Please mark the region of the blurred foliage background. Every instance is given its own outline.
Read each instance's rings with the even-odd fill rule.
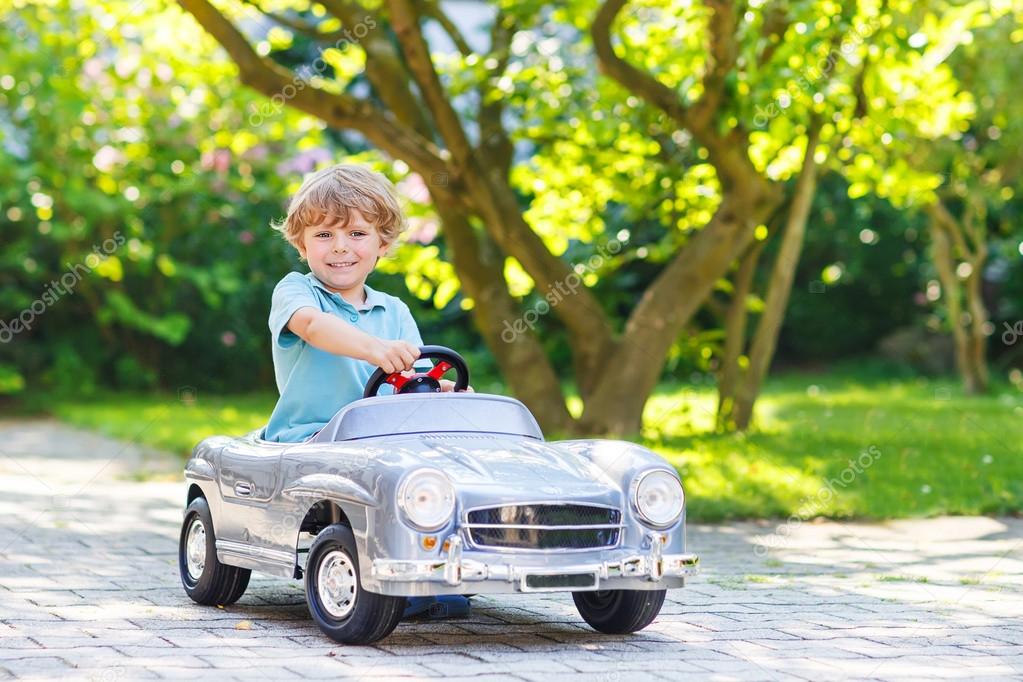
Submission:
[[[239,84],[235,65],[193,19],[172,3],[83,0],[28,3],[5,0],[0,7],[0,319],[9,327],[21,316],[26,328],[0,343],[0,393],[12,396],[36,389],[84,396],[103,389],[173,391],[186,384],[204,391],[270,390],[273,386],[266,320],[271,288],[288,271],[302,269],[293,251],[268,227],[306,173],[324,164],[350,159],[372,164],[398,182],[414,221],[408,241],[374,276],[373,284],[408,300],[427,340],[465,350],[478,374],[494,385],[501,379],[469,316],[473,303],[461,291],[422,178],[371,148],[363,139],[285,106],[266,115],[267,98]],[[874,142],[847,166],[836,162],[823,170],[775,361],[776,366],[818,366],[845,358],[882,355],[910,372],[948,373],[954,370],[937,273],[928,255],[927,218],[906,196],[915,168],[961,184],[951,201],[982,203],[990,255],[983,272],[983,295],[990,317],[988,357],[1002,380],[1023,363],[1023,344],[1005,330],[1023,330],[1023,234],[1020,227],[1020,99],[1015,84],[1023,31],[1010,5],[961,36],[930,8],[908,11],[898,21],[918,21],[899,33],[910,50],[946,40],[948,74],[935,69],[934,88],[949,88],[945,113],[960,121],[937,141],[902,135],[899,155]],[[515,107],[513,180],[528,222],[569,262],[584,261],[601,239],[617,238],[628,246],[584,278],[606,308],[622,320],[668,257],[664,223],[697,228],[716,204],[716,180],[696,154],[688,166],[649,163],[649,136],[635,132],[654,123],[648,110],[616,91],[610,117],[586,116],[608,83],[596,81],[588,46],[560,40],[582,15],[567,7],[548,12],[513,38],[516,69],[500,87]],[[701,311],[673,346],[662,378],[681,381],[713,373],[722,335],[712,304]],[[252,27],[260,52],[296,65],[310,60],[312,45],[297,32]],[[644,37],[665,51],[650,55],[650,67],[671,62],[673,27],[690,5],[666,3],[666,14]],[[568,341],[556,318],[539,319],[539,336],[556,367],[570,364]],[[528,275],[510,258],[505,272],[509,289],[528,310],[541,300]],[[453,93],[479,64],[451,54],[437,59]],[[332,75],[348,70],[357,91],[362,63],[353,49],[328,59]],[[789,139],[782,114],[765,130],[777,141]],[[820,11],[814,3],[790,2],[794,14]],[[680,186],[676,200],[661,200],[662,187]],[[660,75],[677,83],[687,74],[671,69]],[[298,16],[315,16],[316,6],[298,5]],[[614,175],[594,174],[594,168],[615,168]],[[956,10],[980,12],[975,2]]]

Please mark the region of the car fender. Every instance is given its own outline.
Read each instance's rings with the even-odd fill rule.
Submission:
[[[281,492],[283,497],[297,501],[304,498],[327,499],[341,503],[354,503],[365,506],[372,507],[378,506],[377,500],[364,488],[350,479],[340,475],[319,473],[304,476],[285,486]]]
[[[216,473],[212,464],[208,461],[204,459],[192,458],[187,463],[184,471],[186,478],[197,482],[202,481],[216,481]]]
[[[302,521],[313,506],[322,501],[336,503],[347,520],[355,537],[360,561],[360,570],[368,573],[371,566],[368,556],[367,525],[370,510],[379,507],[378,501],[364,488],[352,480],[341,475],[320,473],[303,476],[283,488],[280,495],[288,510],[281,516],[282,529],[289,534],[285,546],[290,551],[295,551],[298,545]],[[290,518],[292,523],[284,523]]]

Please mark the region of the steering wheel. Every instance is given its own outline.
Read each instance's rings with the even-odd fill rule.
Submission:
[[[466,362],[457,352],[443,346],[428,345],[420,347],[420,359],[434,359],[438,361],[432,369],[427,372],[419,372],[410,377],[404,376],[400,373],[386,373],[380,367],[371,375],[364,389],[363,398],[374,397],[382,385],[386,383],[393,386],[395,394],[441,392],[440,379],[447,371],[453,368],[456,372],[455,391],[463,391],[469,386],[469,372]]]

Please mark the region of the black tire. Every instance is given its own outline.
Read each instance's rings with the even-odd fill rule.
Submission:
[[[362,588],[359,571],[357,545],[352,531],[344,525],[336,524],[327,527],[318,534],[309,551],[305,577],[306,599],[312,618],[326,635],[339,643],[359,645],[372,643],[387,637],[400,622],[406,603],[406,598],[389,596],[368,592]],[[321,595],[320,584],[321,570],[326,580],[331,572],[341,579],[335,578],[335,599],[330,603],[330,595]],[[323,587],[328,593],[331,588]]]
[[[587,623],[596,630],[606,634],[626,634],[638,631],[646,627],[657,617],[665,599],[666,590],[605,590],[599,591],[573,592],[573,599],[580,614]]]
[[[250,570],[223,564],[216,557],[216,542],[210,510],[206,498],[198,497],[189,504],[186,511],[179,542],[179,571],[185,591],[191,599],[200,604],[226,606],[234,603],[243,595],[247,587],[251,574]],[[201,524],[205,549],[202,558],[202,565],[196,576],[193,572],[197,569],[194,556],[191,570],[189,564],[189,532],[196,523]]]

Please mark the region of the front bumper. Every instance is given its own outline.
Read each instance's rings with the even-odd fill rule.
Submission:
[[[642,553],[615,552],[613,557],[596,562],[587,561],[537,565],[530,565],[527,559],[502,557],[507,562],[483,561],[464,556],[462,539],[456,535],[450,536],[445,543],[449,548],[446,556],[437,560],[374,560],[371,565],[372,591],[398,596],[420,596],[442,594],[559,591],[575,591],[605,589],[637,589],[654,590],[683,586],[685,577],[697,573],[699,560],[696,554],[663,554],[663,544],[659,534],[648,535],[649,549]]]

